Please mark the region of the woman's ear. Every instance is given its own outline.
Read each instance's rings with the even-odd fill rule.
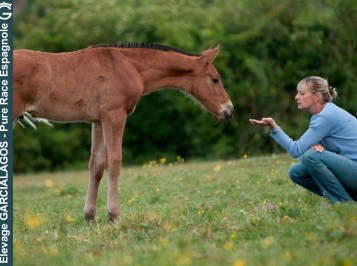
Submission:
[[[320,102],[322,101],[322,97],[321,93],[317,92],[319,93],[315,93],[314,96],[314,101],[315,103]]]

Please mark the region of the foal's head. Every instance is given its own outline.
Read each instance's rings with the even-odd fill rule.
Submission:
[[[197,61],[195,65],[192,73],[193,77],[191,87],[188,92],[195,98],[206,108],[214,114],[217,118],[222,120],[232,118],[234,111],[234,107],[222,84],[220,76],[213,64],[213,62],[217,55],[219,51],[219,46],[215,47],[217,48],[211,49],[211,48],[201,53],[201,56],[196,59]]]

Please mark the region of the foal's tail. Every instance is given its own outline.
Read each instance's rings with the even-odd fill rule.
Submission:
[[[29,113],[25,112],[17,121],[21,126],[25,128],[26,127],[23,122],[19,120],[22,119],[23,119],[24,122],[29,125],[35,129],[37,129],[36,125],[34,124],[38,122],[43,123],[51,127],[53,127],[53,125],[46,119],[40,118],[36,118],[32,116]]]

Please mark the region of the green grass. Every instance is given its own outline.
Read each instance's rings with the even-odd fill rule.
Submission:
[[[331,204],[326,200],[312,194],[293,184],[287,176],[288,167],[295,162],[285,155],[242,159],[231,161],[168,163],[151,163],[143,167],[129,167],[123,166],[120,183],[119,199],[121,208],[121,219],[118,225],[108,222],[106,214],[106,175],[101,185],[98,201],[97,224],[86,225],[82,211],[86,194],[88,175],[87,171],[15,176],[14,183],[14,265],[175,265],[228,265],[232,266],[287,265],[335,265],[348,266],[357,265],[357,204]]]

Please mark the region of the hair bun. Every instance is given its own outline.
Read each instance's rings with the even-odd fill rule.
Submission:
[[[329,86],[329,91],[330,95],[333,95],[334,94],[336,90],[335,87],[331,86]]]
[[[329,87],[328,91],[330,96],[332,100],[336,98],[337,96],[336,88],[332,86],[329,86]]]

